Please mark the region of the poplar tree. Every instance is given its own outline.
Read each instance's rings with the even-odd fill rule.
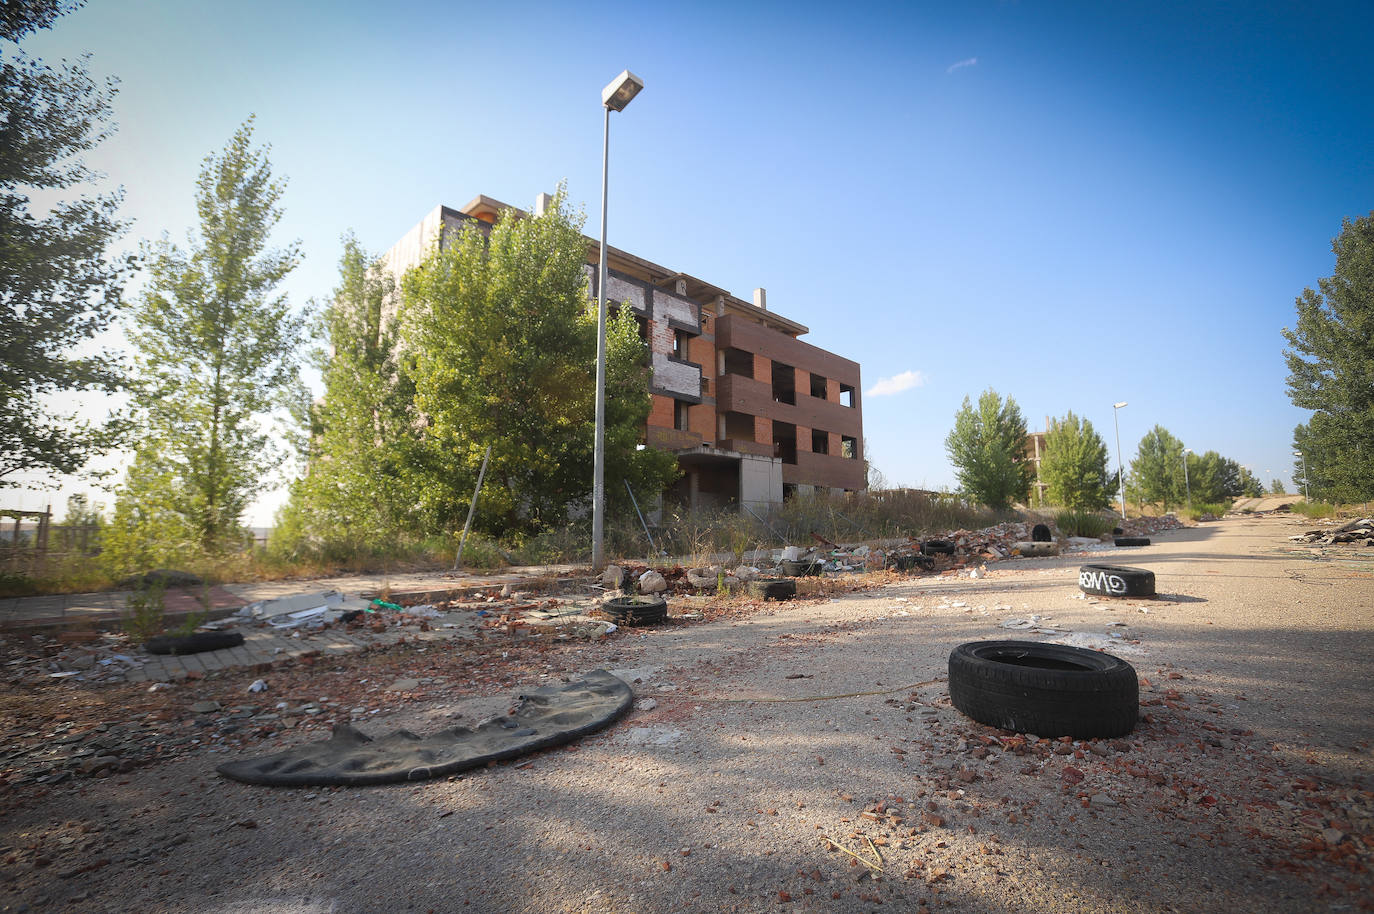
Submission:
[[[1053,421],[1045,437],[1045,452],[1041,459],[1041,474],[1048,487],[1048,498],[1051,503],[1073,509],[1094,510],[1104,507],[1110,502],[1111,494],[1108,488],[1107,451],[1105,443],[1088,420],[1079,418],[1070,411],[1063,419]]]
[[[194,195],[200,223],[183,248],[165,238],[145,249],[150,278],[135,307],[131,331],[140,376],[134,395],[143,437],[117,504],[114,537],[137,535],[142,507],[156,505],[157,530],[173,530],[205,552],[216,552],[242,541],[241,516],[254,497],[270,485],[271,475],[285,456],[267,422],[270,413],[289,406],[301,393],[298,367],[305,315],[294,313],[275,287],[299,262],[298,243],[273,250],[267,239],[281,217],[280,199],[285,183],[272,177],[267,149],[252,146],[253,118],[238,129],[223,151],[205,158]]]
[[[1331,241],[1336,260],[1333,275],[1318,280],[1318,289],[1305,288],[1296,301],[1297,317],[1295,328],[1282,330],[1290,346],[1283,351],[1290,373],[1287,382],[1289,398],[1298,407],[1314,411],[1308,422],[1294,429],[1294,446],[1305,455],[1306,467],[1314,480],[1313,497],[1353,502],[1374,499],[1374,214],[1354,220],[1344,219],[1340,235]],[[1294,459],[1298,477],[1302,474],[1302,461]]]
[[[1025,499],[1034,476],[1034,465],[1027,457],[1027,437],[1026,423],[1015,401],[1009,396],[1004,402],[995,390],[989,389],[981,394],[976,409],[966,395],[960,410],[956,414],[954,427],[946,439],[946,448],[962,490],[974,499],[995,510],[1005,510],[1015,501]]]

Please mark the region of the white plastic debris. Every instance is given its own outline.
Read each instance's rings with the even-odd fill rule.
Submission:
[[[254,693],[264,692],[269,688],[264,679],[257,679],[248,687],[247,691]]]

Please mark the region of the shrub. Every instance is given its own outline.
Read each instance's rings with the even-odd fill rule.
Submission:
[[[1066,509],[1055,514],[1055,524],[1061,534],[1068,536],[1075,536],[1097,538],[1111,531],[1116,525],[1115,518],[1098,512]]]

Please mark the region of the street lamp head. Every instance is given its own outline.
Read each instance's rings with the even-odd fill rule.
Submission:
[[[1299,450],[1295,450],[1293,453],[1295,457],[1296,456],[1302,457],[1303,453]]]
[[[644,87],[643,81],[626,69],[602,90],[603,105],[610,110],[622,111],[629,103]]]
[[[1115,403],[1113,406],[1114,409],[1117,409],[1125,407],[1129,404],[1123,401],[1124,402]]]

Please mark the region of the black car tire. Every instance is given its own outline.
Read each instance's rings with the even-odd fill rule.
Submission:
[[[791,577],[810,576],[818,576],[822,573],[823,563],[818,561],[801,561],[785,560],[780,563],[783,573]]]
[[[614,597],[605,601],[602,605],[602,612],[614,622],[628,626],[633,626],[658,623],[665,620],[667,605],[665,599],[658,597],[635,597]]]
[[[1040,523],[1032,527],[1031,538],[1031,542],[1052,542],[1052,534],[1050,529],[1046,524]]]
[[[789,579],[756,579],[747,585],[748,591],[754,598],[765,600],[771,599],[780,601],[792,599],[796,594],[796,582]]]
[[[1045,737],[1120,737],[1134,729],[1139,710],[1137,674],[1128,662],[1112,655],[1080,648],[1026,641],[984,641],[961,644],[951,652],[948,663],[949,692],[953,705],[965,715],[984,724],[1017,733],[1030,733]]]
[[[159,636],[148,640],[143,646],[150,653],[164,655],[185,655],[242,646],[245,642],[242,634],[235,632],[223,632],[214,631],[195,633],[185,636]]]
[[[1079,587],[1084,593],[1115,597],[1149,597],[1156,595],[1156,585],[1154,572],[1146,569],[1106,564],[1090,564],[1079,567]]]
[[[930,540],[922,543],[921,550],[925,555],[953,555],[956,550],[955,544],[946,540]]]
[[[1114,538],[1114,545],[1120,547],[1135,547],[1148,546],[1152,543],[1148,537],[1135,537],[1119,536]]]

